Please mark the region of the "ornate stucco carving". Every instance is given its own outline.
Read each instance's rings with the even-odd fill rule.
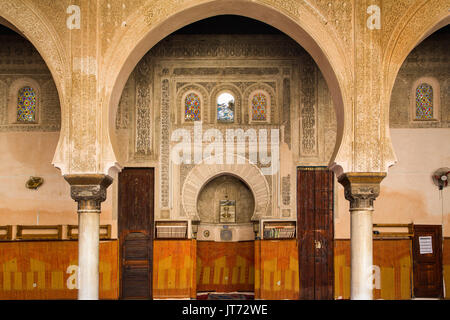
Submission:
[[[350,211],[355,210],[373,210],[373,203],[380,193],[380,184],[386,175],[385,173],[348,173],[339,177],[338,180],[344,187],[345,197],[350,203]]]
[[[299,150],[300,156],[309,157],[313,157],[317,156],[317,74],[316,76],[317,71],[314,63],[310,57],[305,56],[302,65],[300,72],[301,90],[302,93],[300,103],[300,127],[301,132],[300,151]]]
[[[136,89],[135,122],[136,120],[135,129],[135,154],[138,156],[149,156],[152,152],[152,146],[153,126],[154,122],[152,118],[152,95],[153,67],[149,57],[145,57],[138,65],[136,71]]]
[[[169,139],[170,129],[169,106],[169,80],[163,78],[161,86],[161,98],[160,121],[160,140],[160,187],[161,185],[160,194],[160,204],[161,208],[165,208],[169,207],[169,203],[170,191],[169,186],[170,154]]]

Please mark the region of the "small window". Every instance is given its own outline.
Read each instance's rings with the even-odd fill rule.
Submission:
[[[184,103],[185,101],[185,121],[200,121],[201,119],[201,101],[199,96],[195,93],[189,93],[185,98]]]
[[[17,110],[17,122],[29,122],[31,123],[36,121],[36,93],[34,89],[28,86],[21,88],[18,93]]]
[[[253,96],[251,103],[251,107],[252,121],[266,121],[267,109],[268,104],[268,100],[266,95],[262,93],[258,93]]]
[[[433,111],[433,87],[427,83],[421,83],[416,89],[416,97],[415,120],[430,120],[434,118]]]
[[[234,122],[235,103],[235,99],[233,95],[227,92],[220,94],[217,99],[217,118],[218,122]]]

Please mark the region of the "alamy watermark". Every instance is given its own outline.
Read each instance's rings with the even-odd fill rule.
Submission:
[[[280,167],[279,154],[279,129],[255,129],[251,128],[244,130],[240,128],[225,129],[225,135],[219,130],[215,128],[211,128],[203,131],[202,123],[199,121],[194,123],[193,129],[180,128],[173,131],[171,137],[171,142],[177,142],[171,149],[171,161],[176,164],[197,164],[201,163],[212,164],[244,164],[247,158],[251,164],[260,164],[261,170],[264,175],[272,175],[277,173]]]

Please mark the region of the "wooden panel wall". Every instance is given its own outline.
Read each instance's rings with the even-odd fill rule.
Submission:
[[[174,298],[196,298],[196,279],[195,275],[196,267],[196,240],[154,240],[154,248],[153,283],[153,299]]]
[[[237,291],[246,292],[254,292],[254,265],[255,245],[253,241],[239,242],[211,242],[199,241],[197,248],[197,292],[209,291],[224,292],[233,292]]]
[[[280,299],[290,299],[295,300],[299,298],[299,284],[298,261],[298,249],[296,240],[257,240],[255,243],[255,299],[277,300]]]
[[[444,291],[445,297],[446,299],[450,299],[450,238],[444,238],[443,242],[443,267],[444,287]]]
[[[23,241],[19,242],[0,242],[0,299],[16,300],[37,299],[77,299],[77,289],[68,289],[67,284],[70,274],[66,272],[69,265],[78,265],[78,241]],[[99,267],[100,277],[100,299],[118,299],[118,241],[101,241],[100,246],[100,263]]]
[[[388,300],[411,299],[411,278],[412,274],[411,253],[411,240],[374,240],[373,247],[373,259],[374,265],[379,266],[381,274],[380,281],[380,289],[374,289],[374,299],[384,299]],[[350,299],[350,240],[335,240],[335,299]]]

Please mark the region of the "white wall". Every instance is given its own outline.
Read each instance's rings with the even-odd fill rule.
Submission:
[[[450,187],[445,188],[441,193],[433,183],[431,176],[436,169],[443,167],[450,167],[450,128],[442,128],[430,129],[391,129],[391,135],[398,162],[390,168],[387,176],[381,184],[381,192],[375,203],[375,212],[373,218],[374,223],[406,223],[443,225],[443,236],[450,236]],[[343,188],[339,185],[337,195],[337,206],[335,222],[335,232],[336,238],[349,238],[350,216],[348,209],[348,202],[344,197]]]

